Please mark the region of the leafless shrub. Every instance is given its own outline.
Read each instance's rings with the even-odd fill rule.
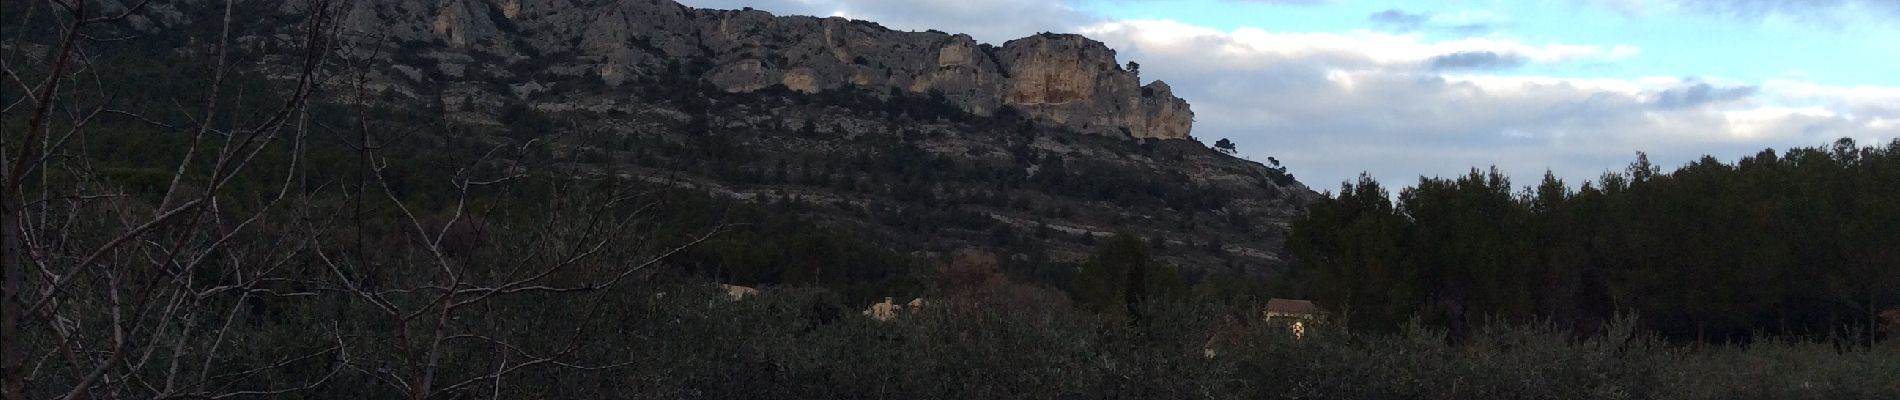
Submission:
[[[18,38],[8,38],[9,54],[0,57],[4,84],[19,88],[24,97],[0,106],[6,127],[0,147],[0,229],[4,236],[4,284],[0,286],[0,398],[235,398],[317,393],[398,394],[415,399],[507,391],[507,376],[534,368],[605,369],[621,366],[613,362],[583,364],[580,342],[610,289],[717,231],[662,246],[636,229],[649,214],[638,193],[623,191],[550,200],[537,225],[514,223],[505,236],[470,208],[472,197],[502,193],[525,174],[494,166],[518,148],[500,148],[445,177],[411,179],[447,179],[458,197],[444,217],[424,217],[390,187],[389,159],[374,143],[367,115],[357,114],[362,177],[353,188],[315,187],[302,180],[308,167],[304,158],[306,145],[321,128],[312,122],[312,102],[346,98],[351,86],[326,95],[323,87],[369,67],[374,57],[334,57],[344,33],[339,20],[354,7],[351,0],[304,0],[296,45],[273,66],[273,95],[263,113],[235,112],[232,103],[260,100],[230,98],[232,27],[237,1],[222,1],[218,33],[200,39],[207,82],[196,100],[178,100],[166,115],[115,108],[114,89],[99,83],[116,72],[97,62],[100,43],[139,39],[98,36],[146,9],[144,0],[101,11],[98,1],[9,2],[7,14],[59,22],[57,41],[40,57],[21,56],[34,46]],[[103,118],[126,118],[186,139],[167,172],[158,194],[133,192],[95,166],[84,143]],[[564,338],[527,335],[484,317],[504,307],[549,307],[549,299],[568,308]],[[416,245],[413,252],[371,238],[379,230]],[[364,217],[364,205],[395,208],[397,218]],[[288,164],[261,167],[264,156],[287,156]],[[235,182],[268,182],[240,190]]]

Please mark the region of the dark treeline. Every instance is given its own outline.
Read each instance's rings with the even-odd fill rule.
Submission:
[[[1900,306],[1900,139],[1881,147],[1863,147],[1843,138],[1827,148],[1795,148],[1780,154],[1768,149],[1729,165],[1708,156],[1666,174],[1642,155],[1623,172],[1607,172],[1598,180],[1573,187],[1547,173],[1535,187],[1516,187],[1496,169],[1453,178],[1422,178],[1416,186],[1400,190],[1395,204],[1386,188],[1366,175],[1314,205],[1296,225],[1288,248],[1304,262],[1303,283],[1322,304],[1347,314],[1354,329],[1392,331],[1414,318],[1449,328],[1454,335],[1493,319],[1521,323],[1543,320],[1581,332],[1591,331],[1616,314],[1636,314],[1644,326],[1675,340],[1727,341],[1772,336],[1870,340],[1881,311]]]

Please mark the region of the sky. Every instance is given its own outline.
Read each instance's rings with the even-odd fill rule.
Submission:
[[[1237,143],[1240,155],[1257,161],[1274,157],[1315,190],[1331,190],[1365,172],[1395,190],[1426,176],[1453,177],[1477,167],[1497,166],[1522,186],[1535,184],[1547,170],[1574,186],[1628,165],[1642,151],[1656,164],[1672,168],[1709,154],[1727,162],[1768,149],[1826,145],[1843,136],[1868,146],[1900,138],[1900,0],[1446,0],[1424,1],[1326,0],[685,0],[690,6],[728,9],[751,7],[780,14],[835,16],[875,21],[893,29],[957,31],[994,44],[1044,31],[1084,34],[1117,49],[1120,60],[1140,62],[1143,80],[1166,80],[1196,111],[1195,136],[1208,143],[1225,137]]]

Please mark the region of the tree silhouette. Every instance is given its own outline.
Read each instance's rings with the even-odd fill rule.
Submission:
[[[1121,233],[1103,243],[1082,269],[1076,279],[1075,296],[1079,305],[1106,314],[1127,316],[1132,323],[1141,320],[1141,311],[1148,303],[1183,292],[1185,285],[1176,272],[1155,262],[1145,241],[1133,234]]]
[[[1458,333],[1492,321],[1548,321],[1580,331],[1594,330],[1618,313],[1639,315],[1646,327],[1675,340],[1741,341],[1763,332],[1810,338],[1859,331],[1858,341],[1875,342],[1879,313],[1900,305],[1900,277],[1891,267],[1900,264],[1899,210],[1891,199],[1900,197],[1900,140],[1876,148],[1841,139],[1830,146],[1762,152],[1730,164],[1708,156],[1667,173],[1640,152],[1629,166],[1572,189],[1548,172],[1536,186],[1514,187],[1495,169],[1453,178],[1426,178],[1400,192],[1397,205],[1367,176],[1316,203],[1294,225],[1287,246],[1303,267],[1296,273],[1321,305],[1349,314],[1354,329],[1391,330],[1415,314]]]
[[[1226,138],[1223,138],[1216,142],[1214,146],[1217,150],[1227,154],[1235,154],[1237,151],[1234,143],[1230,140]]]

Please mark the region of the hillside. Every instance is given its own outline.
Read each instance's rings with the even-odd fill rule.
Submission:
[[[359,3],[342,18],[342,41],[322,96],[335,104],[368,106],[413,124],[394,123],[382,131],[447,137],[407,141],[446,146],[433,152],[478,152],[492,144],[536,144],[561,169],[583,176],[610,176],[706,190],[718,196],[764,203],[789,202],[804,214],[905,250],[937,253],[971,245],[999,250],[1018,259],[1079,260],[1101,238],[1125,230],[1153,240],[1162,260],[1195,270],[1214,268],[1265,276],[1285,263],[1280,250],[1289,218],[1315,194],[1283,171],[1213,151],[1190,136],[1193,113],[1162,81],[1146,83],[1101,43],[1077,35],[1041,34],[996,46],[941,32],[899,32],[865,21],[688,8],[669,1],[571,1],[533,2],[488,0],[439,3],[416,1]],[[240,4],[234,42],[243,44],[236,57],[276,66],[305,3]],[[154,5],[128,23],[143,35],[159,37],[208,29],[209,1]],[[260,76],[282,82],[266,68]]]

